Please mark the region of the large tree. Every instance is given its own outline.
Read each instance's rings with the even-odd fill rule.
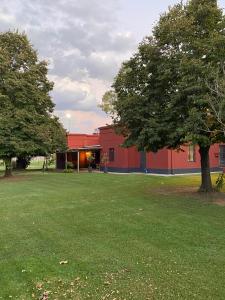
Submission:
[[[209,158],[209,149],[212,144],[225,141],[224,135],[221,129],[221,125],[216,117],[209,100],[214,96],[209,85],[217,79],[224,76],[223,67],[225,60],[225,19],[222,11],[218,6],[216,0],[191,0],[184,5],[181,3],[169,9],[167,13],[163,14],[153,31],[153,35],[144,39],[131,59],[124,63],[116,77],[113,85],[116,95],[113,105],[114,120],[117,126],[126,137],[125,146],[136,145],[140,150],[157,151],[164,147],[179,149],[184,143],[189,142],[199,145],[199,150],[201,158],[202,180],[200,191],[213,191],[210,173]]]
[[[53,88],[53,83],[48,80],[47,75],[47,62],[38,60],[37,52],[35,51],[25,35],[18,32],[10,32],[0,33],[0,134],[0,158],[3,159],[6,167],[5,172],[5,176],[11,176],[11,161],[12,157],[23,157],[37,155],[46,155],[66,146],[66,134],[57,118],[53,116],[54,105],[52,101],[49,93]]]

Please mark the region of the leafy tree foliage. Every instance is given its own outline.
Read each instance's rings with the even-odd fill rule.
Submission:
[[[217,77],[215,72],[214,76],[214,79],[208,82],[207,83],[207,87],[209,88],[210,92],[210,96],[208,97],[208,101],[211,108],[211,113],[220,125],[220,127],[215,129],[216,132],[220,131],[224,136],[225,134],[225,66],[224,64],[223,71],[223,76],[221,76],[221,71],[219,68]],[[211,129],[206,127],[207,130],[212,133]]]
[[[57,118],[53,116],[54,105],[52,101],[49,93],[53,88],[53,83],[48,80],[47,75],[47,63],[44,61],[39,61],[37,54],[28,40],[25,34],[10,32],[0,33],[0,134],[0,158],[4,160],[6,168],[5,175],[11,175],[11,161],[12,157],[24,157],[38,155],[46,155],[66,146],[66,134]]]
[[[216,117],[209,100],[213,100],[212,92],[209,87],[216,79],[224,77],[223,70],[225,59],[225,19],[215,0],[191,0],[186,4],[177,4],[166,13],[162,15],[151,36],[144,39],[137,51],[128,61],[124,63],[115,79],[113,86],[116,94],[116,100],[112,105],[117,114],[114,118],[115,124],[121,128],[121,132],[126,136],[125,146],[137,145],[140,150],[157,151],[164,147],[179,149],[184,143],[189,142],[199,145],[199,151],[201,156],[202,178],[201,191],[212,191],[209,161],[209,150],[211,145],[225,140],[224,134],[221,130],[221,125]]]
[[[110,91],[106,91],[102,98],[102,102],[99,106],[102,110],[108,114],[110,114],[114,115],[115,111],[114,113],[114,103],[117,99],[116,98],[116,93],[112,90],[108,90]]]

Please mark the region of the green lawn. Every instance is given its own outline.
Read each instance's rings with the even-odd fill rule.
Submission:
[[[39,299],[46,290],[49,294],[42,299],[76,299],[110,300],[185,299],[225,299],[224,273],[225,269],[225,207],[215,205],[208,199],[202,199],[192,191],[188,192],[189,186],[199,186],[199,176],[169,178],[140,175],[82,174],[46,173],[28,171],[17,175],[13,180],[0,180],[0,299]],[[68,263],[59,264],[63,261]]]
[[[35,157],[37,158],[33,158],[30,163],[27,169],[30,170],[41,170],[43,167],[44,157],[37,157],[39,158]],[[0,160],[0,171],[4,171],[5,169],[5,168],[4,164],[2,160]],[[49,169],[54,169],[55,167],[55,162],[53,162],[50,166],[49,164]]]

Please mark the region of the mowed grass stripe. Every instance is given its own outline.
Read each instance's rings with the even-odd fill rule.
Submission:
[[[225,265],[225,209],[186,191],[175,193],[169,189],[198,186],[199,176],[166,178],[140,175],[82,174],[68,174],[28,172],[15,175],[18,180],[6,181],[0,180],[0,239],[0,266],[2,273],[0,280],[0,295],[4,300],[11,296],[16,299],[31,299],[39,297],[46,290],[50,290],[49,299],[223,299],[225,292],[223,277]],[[62,260],[69,261],[64,265],[59,265]]]

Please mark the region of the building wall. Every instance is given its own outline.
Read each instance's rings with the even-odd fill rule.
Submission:
[[[163,149],[155,153],[151,152],[147,154],[147,166],[148,172],[156,173],[169,174],[189,173],[200,172],[201,168],[200,156],[199,151],[199,147],[195,146],[195,161],[188,161],[188,146],[182,146],[180,151],[176,150]],[[210,166],[212,171],[219,171],[219,145],[217,144],[210,147]]]
[[[102,147],[102,153],[108,153],[109,148],[114,148],[115,152],[115,158],[113,162],[109,162],[108,167],[109,171],[122,172],[144,172],[162,174],[170,174],[189,173],[200,172],[201,168],[199,150],[197,146],[195,148],[195,161],[192,162],[188,161],[188,146],[183,146],[180,151],[174,150],[164,149],[160,150],[156,153],[150,152],[146,154],[146,169],[140,168],[141,163],[140,159],[141,155],[134,146],[127,149],[120,147],[124,140],[123,136],[116,135],[113,129],[109,126],[100,128],[100,144]],[[210,151],[210,165],[212,171],[216,171],[220,170],[219,165],[219,145],[212,145]]]
[[[170,173],[169,156],[170,153],[169,153],[168,149],[162,149],[155,153],[151,152],[148,152],[147,155],[147,165],[146,165],[148,173],[153,173],[166,174]]]
[[[182,149],[182,151],[173,151],[172,158],[172,167],[174,171],[174,173],[182,173],[183,171],[190,172],[200,172],[201,166],[199,150],[198,146],[195,147],[195,161],[192,162],[188,161],[188,146],[184,146],[180,149]],[[213,171],[217,171],[219,168],[219,146],[217,143],[216,145],[212,145],[210,149],[210,166],[212,170]]]
[[[140,163],[140,152],[139,154],[135,147],[127,148],[120,147],[124,141],[124,137],[120,135],[116,135],[114,131],[111,127],[102,127],[104,128],[100,128],[100,144],[102,148],[102,155],[106,152],[108,156],[109,150],[110,148],[114,148],[114,161],[112,161],[108,163],[108,167],[109,171],[122,172],[135,172],[139,171]]]
[[[140,151],[139,153],[136,147],[132,147],[128,149],[128,167],[132,169],[137,169],[135,170],[139,171],[140,165]]]
[[[87,134],[68,134],[67,139],[69,149],[75,149],[84,147],[88,146],[99,145],[100,141],[100,138],[98,134],[89,135]]]

